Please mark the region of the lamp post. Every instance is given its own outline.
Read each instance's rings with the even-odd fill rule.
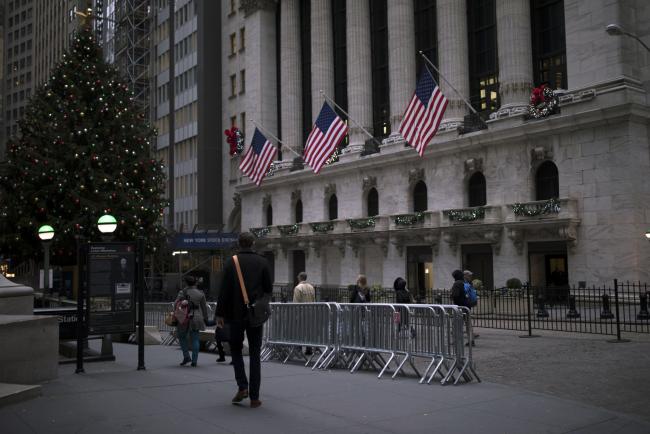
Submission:
[[[49,275],[50,249],[50,245],[55,233],[53,227],[49,225],[42,225],[38,231],[38,235],[42,242],[44,250],[44,277],[43,281],[44,285],[44,291],[47,291],[49,288]]]
[[[650,47],[642,40],[636,35],[632,33],[626,31],[618,24],[613,23],[606,26],[605,30],[609,36],[622,36],[624,35],[632,38],[637,40],[649,53],[650,51]]]
[[[174,251],[172,252],[172,256],[178,256],[178,263],[179,283],[179,289],[182,289],[182,280],[183,276],[182,269],[182,255],[185,255],[189,253],[188,251],[184,251],[180,250],[182,251]]]
[[[113,234],[117,227],[117,222],[114,216],[107,214],[105,214],[98,219],[97,224],[98,229],[102,235],[103,240],[108,242],[112,238],[112,234]]]

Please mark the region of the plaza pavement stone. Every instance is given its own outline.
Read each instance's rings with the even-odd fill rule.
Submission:
[[[433,432],[456,433],[563,433],[572,432],[595,433],[650,433],[650,424],[640,419],[587,404],[487,381],[456,386],[420,385],[414,377],[401,376],[394,380],[376,378],[376,374],[368,372],[349,373],[343,370],[315,371],[298,364],[264,363],[261,396],[264,405],[258,409],[231,405],[230,401],[236,390],[231,365],[216,363],[214,354],[201,353],[198,368],[178,367],[181,356],[177,347],[146,346],[146,371],[137,371],[137,346],[125,344],[115,344],[116,361],[85,364],[85,374],[74,374],[74,365],[60,365],[59,378],[43,385],[41,397],[0,409],[0,425],[3,433],[14,434],[33,433],[146,433],[159,434],[185,432],[216,433],[391,433],[428,433]],[[488,346],[492,334],[483,332],[475,356],[481,360],[480,345]]]

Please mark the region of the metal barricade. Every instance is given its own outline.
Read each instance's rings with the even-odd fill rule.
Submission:
[[[422,383],[429,383],[438,376],[441,384],[458,383],[461,379],[467,382],[480,379],[474,369],[472,358],[472,333],[469,309],[452,305],[359,304],[339,303],[271,303],[272,315],[265,329],[263,360],[278,359],[285,363],[291,359],[301,359],[308,365],[313,361],[312,369],[342,367],[353,373],[364,366],[378,371],[379,379],[394,365],[392,379],[402,372],[407,361]],[[416,358],[423,358],[429,362],[421,375],[415,363]],[[311,357],[306,357],[298,348],[311,347],[315,350]]]

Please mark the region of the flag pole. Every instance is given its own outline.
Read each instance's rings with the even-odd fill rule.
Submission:
[[[420,50],[419,53],[423,58],[439,75],[439,77],[443,79],[456,94],[467,106],[471,111],[473,113],[478,116],[478,112],[474,108],[460,93],[444,76],[435,66],[429,58],[424,54],[422,50]],[[481,119],[482,124],[486,123]],[[480,120],[480,115],[479,118]]]
[[[274,135],[268,130],[256,122],[252,119],[249,120],[258,128],[264,132],[276,141],[285,148],[289,150],[298,157],[302,157],[297,152],[287,145]]]
[[[346,111],[342,108],[321,89],[319,91],[328,102],[330,102],[343,113],[347,116],[348,119],[352,122],[375,142],[379,147],[382,144],[371,134],[362,126],[352,118],[350,116]]]

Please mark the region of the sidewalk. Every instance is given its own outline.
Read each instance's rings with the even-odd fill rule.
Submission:
[[[459,386],[419,385],[415,378],[377,379],[375,375],[365,372],[350,374],[341,370],[315,372],[300,365],[282,365],[276,362],[264,363],[261,396],[264,405],[258,409],[231,405],[230,400],[236,390],[231,365],[215,363],[215,355],[201,353],[198,368],[179,367],[180,353],[176,347],[146,346],[146,371],[137,371],[137,346],[125,344],[114,344],[117,361],[86,364],[86,374],[74,375],[74,366],[60,366],[59,379],[42,386],[42,397],[0,409],[0,426],[3,433],[111,433],[262,433],[383,433],[388,432],[411,433],[567,433],[650,433],[650,424],[635,418],[585,404],[489,382],[468,384]]]

